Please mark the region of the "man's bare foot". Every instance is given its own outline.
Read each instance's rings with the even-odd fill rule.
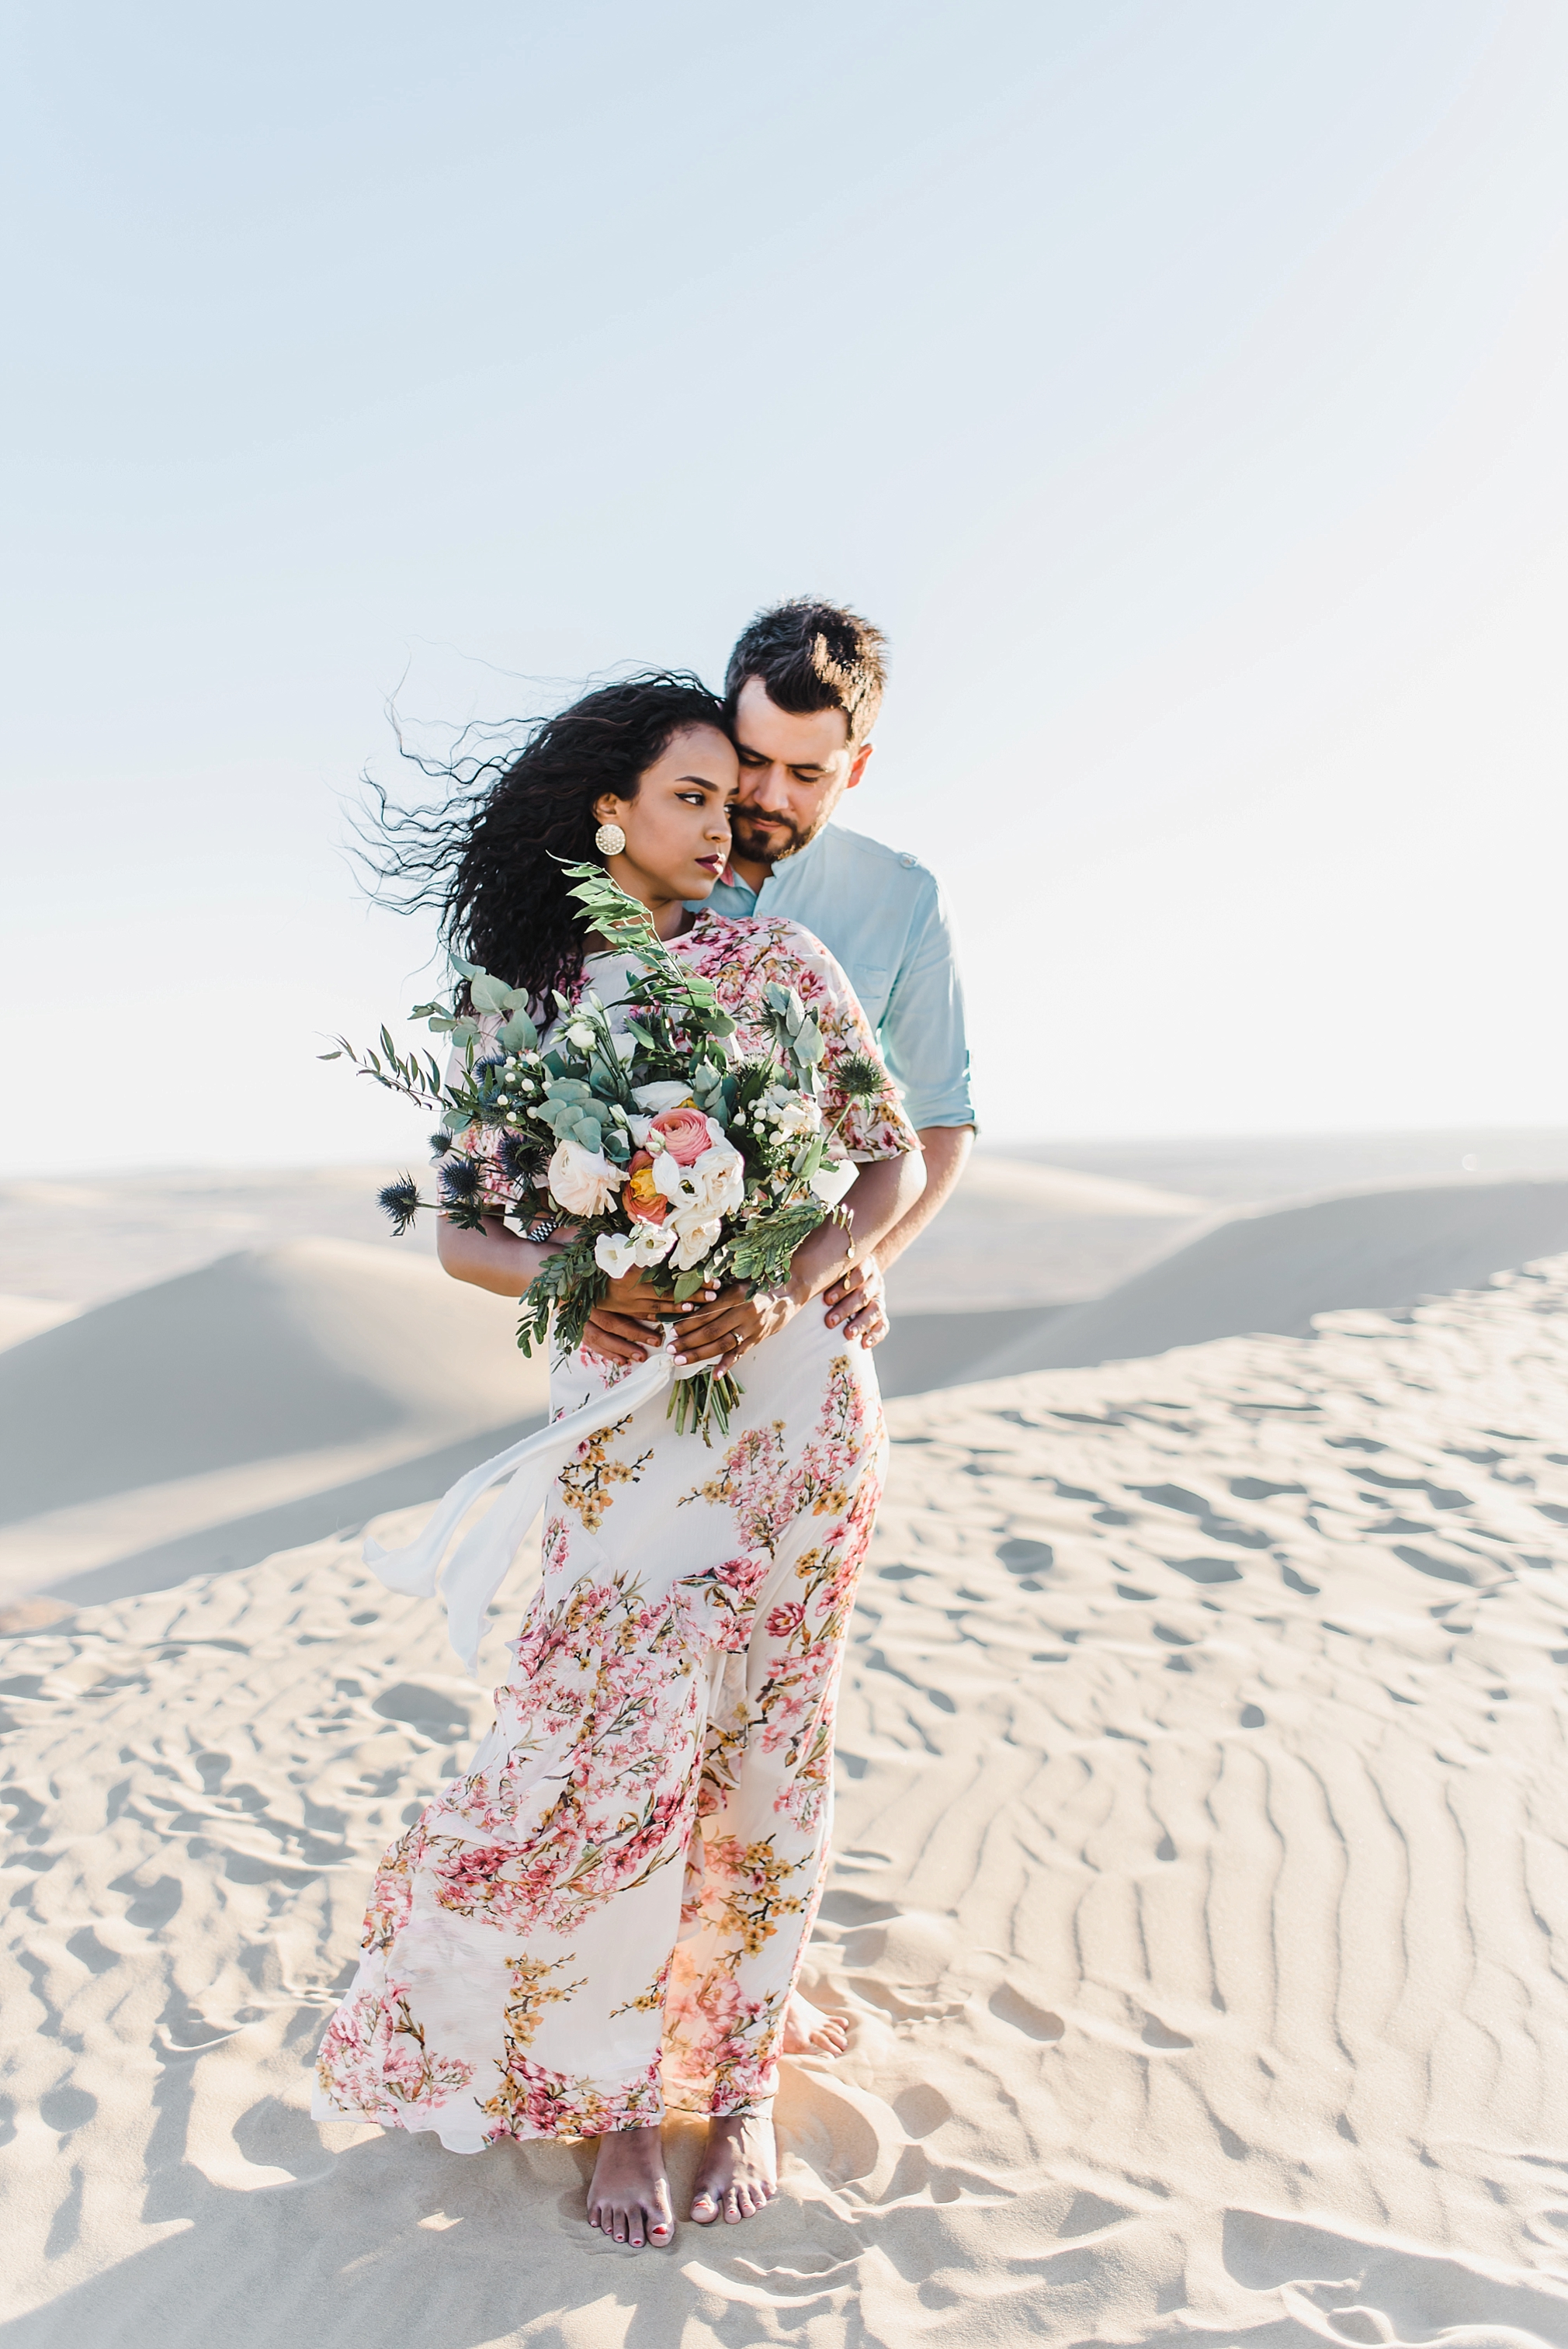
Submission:
[[[787,2010],[781,2051],[785,2054],[818,2054],[833,2057],[842,2055],[848,2044],[849,2027],[847,2017],[823,2013],[797,1991],[791,1994]]]
[[[696,2175],[690,2215],[697,2224],[711,2224],[722,2214],[727,2222],[735,2223],[760,2209],[777,2192],[777,2168],[774,2132],[770,2118],[759,2116],[737,2116],[710,2121],[707,2141]]]
[[[660,2249],[673,2240],[673,2212],[665,2168],[660,2127],[656,2126],[616,2132],[601,2137],[587,2206],[587,2221],[617,2241],[637,2250],[647,2243]]]

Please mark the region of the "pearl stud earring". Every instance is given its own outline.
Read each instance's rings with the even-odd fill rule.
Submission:
[[[599,826],[594,836],[595,847],[605,856],[614,856],[624,851],[626,844],[626,836],[620,825],[606,822]]]

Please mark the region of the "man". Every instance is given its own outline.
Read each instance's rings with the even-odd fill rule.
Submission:
[[[856,1267],[824,1294],[829,1322],[871,1345],[887,1333],[882,1279],[888,1267],[930,1221],[957,1182],[974,1139],[962,997],[950,925],[934,876],[913,857],[830,821],[866,772],[885,681],[884,636],[854,612],[800,598],[758,616],[737,643],[726,675],[726,697],[742,762],[730,864],[707,904],[723,915],[786,915],[817,936],[845,968],[918,1132],[926,1166],[926,1187],[916,1206],[879,1243],[873,1262]],[[602,1309],[593,1319],[601,1339],[634,1344],[645,1334],[639,1324]]]

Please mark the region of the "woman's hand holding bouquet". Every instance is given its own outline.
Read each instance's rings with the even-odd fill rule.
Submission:
[[[731,1285],[748,1298],[779,1289],[797,1249],[839,1206],[857,1173],[824,1121],[820,1102],[822,1035],[791,988],[768,988],[769,1050],[743,1055],[713,985],[668,951],[645,909],[593,864],[566,867],[583,921],[635,965],[623,1001],[607,1007],[590,989],[574,1001],[557,994],[558,1017],[542,1040],[525,998],[472,964],[457,962],[470,1009],[417,1006],[415,1015],[463,1048],[462,1070],[446,1082],[432,1056],[400,1058],[386,1028],[377,1052],[338,1048],[365,1074],[438,1112],[437,1201],[423,1201],[410,1177],[380,1195],[399,1232],[425,1205],[471,1228],[500,1216],[528,1238],[556,1243],[523,1299],[518,1341],[526,1353],[551,1333],[562,1354],[580,1346],[592,1310],[612,1292],[620,1310],[664,1312]],[[668,1408],[678,1428],[726,1431],[739,1389],[724,1371],[703,1370],[676,1381]],[[852,1098],[882,1090],[883,1071],[871,1060],[838,1068],[838,1089]]]

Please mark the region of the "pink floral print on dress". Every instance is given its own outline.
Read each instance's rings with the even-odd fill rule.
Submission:
[[[830,1822],[833,1711],[844,1640],[879,1497],[885,1438],[871,1358],[827,1329],[820,1309],[802,1313],[745,1361],[743,1399],[722,1450],[674,1432],[661,1399],[615,1418],[616,1371],[581,1352],[552,1366],[552,1414],[604,1396],[606,1420],[562,1471],[541,1539],[542,1579],[513,1644],[514,1666],[467,1774],[445,1786],[386,1856],[371,1892],[357,1977],[321,2043],[315,2112],[437,2132],[454,2150],[477,2150],[500,2137],[589,2137],[655,2121],[668,2106],[719,2116],[764,2108],[773,2092],[786,2008],[823,1881]],[[794,987],[822,1024],[825,1106],[857,1159],[886,1158],[917,1146],[892,1090],[848,1102],[834,1088],[835,1063],[874,1051],[865,1023],[832,957],[793,924],[703,916],[679,945],[714,981],[746,1045],[762,1035],[763,989],[773,980]]]

